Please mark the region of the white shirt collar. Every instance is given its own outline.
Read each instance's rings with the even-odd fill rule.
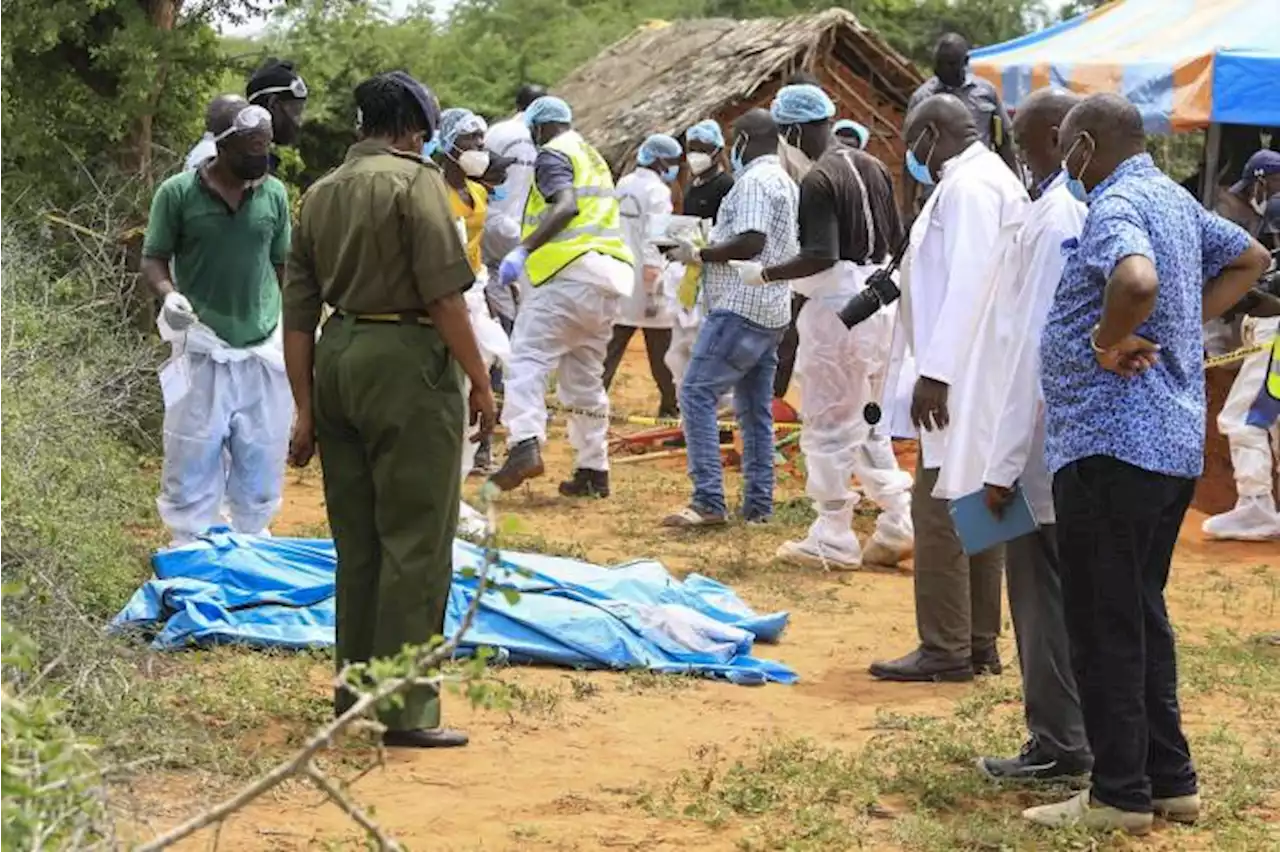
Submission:
[[[984,144],[980,141],[974,141],[965,150],[943,163],[940,170],[940,179],[944,180],[947,176],[949,172],[953,171],[956,167],[962,165],[975,159],[988,150]]]

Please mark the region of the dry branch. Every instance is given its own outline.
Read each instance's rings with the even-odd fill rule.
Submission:
[[[451,658],[476,617],[487,585],[489,569],[497,562],[495,513],[491,504],[486,511],[488,521],[484,541],[484,560],[477,578],[476,593],[455,634],[443,643],[433,648],[421,648],[404,677],[381,679],[371,691],[360,692],[350,708],[314,733],[300,749],[230,797],[139,847],[138,852],[154,852],[168,847],[208,826],[219,824],[289,778],[306,776],[386,850],[401,850],[400,846],[336,785],[315,766],[314,759],[319,752],[331,745],[337,736],[383,701],[417,684],[428,682],[438,685],[444,678],[439,675],[424,678],[425,673],[437,668]],[[334,685],[350,689],[348,677],[353,668],[348,664],[338,674]]]

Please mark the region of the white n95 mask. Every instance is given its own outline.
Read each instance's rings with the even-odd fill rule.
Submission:
[[[708,154],[701,152],[691,152],[687,155],[687,159],[691,172],[695,175],[700,175],[706,172],[713,164],[713,158]]]
[[[490,161],[490,153],[486,150],[468,150],[461,153],[458,158],[458,164],[467,176],[477,178],[485,174],[488,169]]]

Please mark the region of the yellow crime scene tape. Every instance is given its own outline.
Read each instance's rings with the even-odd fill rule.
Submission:
[[[563,415],[575,414],[598,419],[607,419],[610,423],[651,427],[675,427],[683,425],[679,418],[662,418],[633,415],[627,416],[608,414],[596,411],[565,406],[551,400],[546,400],[548,411]],[[1269,350],[1271,342],[1243,347],[1221,355],[1206,358],[1204,364],[1206,370],[1242,361],[1254,354]],[[798,431],[802,428],[799,422],[774,422],[774,429],[784,431]],[[738,429],[738,424],[734,421],[717,421],[717,427],[721,429]],[[503,398],[498,394],[498,401]]]
[[[1267,343],[1250,345],[1221,355],[1206,358],[1204,365],[1206,370],[1212,368],[1222,366],[1241,361],[1256,353],[1265,351],[1270,349],[1272,344],[1269,340]]]

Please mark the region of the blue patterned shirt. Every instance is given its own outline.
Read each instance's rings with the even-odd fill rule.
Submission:
[[[1202,295],[1205,282],[1214,277],[1248,248],[1250,238],[1244,230],[1201,207],[1193,196],[1161,172],[1147,154],[1130,157],[1090,193],[1090,208],[1077,246],[1070,239],[1062,247],[1069,255],[1041,341],[1042,379],[1046,409],[1046,461],[1051,474],[1077,460],[1096,455],[1108,456],[1155,473],[1194,479],[1202,473],[1205,419],[1202,324]],[[1153,261],[1160,285],[1154,310],[1136,333],[1162,346],[1157,365],[1131,379],[1101,369],[1094,356],[1088,335],[1101,318],[1104,290],[1117,263],[1134,254]]]

